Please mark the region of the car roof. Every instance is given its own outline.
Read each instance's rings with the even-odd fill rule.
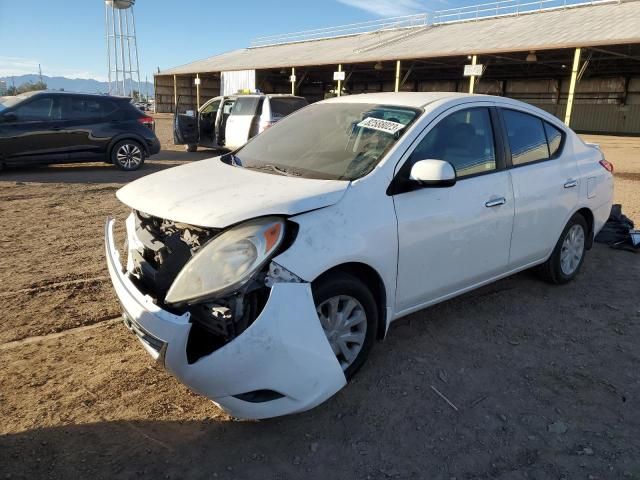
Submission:
[[[28,92],[22,95],[34,96],[44,94],[80,96],[100,98],[107,98],[119,100],[124,100],[126,99],[131,100],[131,97],[111,95],[107,94],[95,93],[75,92],[71,91],[51,90],[42,90],[36,91]]]
[[[265,97],[272,98],[279,98],[283,97],[296,98],[305,98],[290,94],[275,94],[253,93],[249,94],[237,93],[239,94],[226,95],[225,97],[243,98],[248,97],[254,97],[261,98]]]
[[[477,95],[454,92],[381,92],[379,93],[374,93],[351,95],[331,98],[323,101],[323,103],[363,103],[382,104],[420,108],[436,101],[457,98],[461,99],[471,97],[487,97],[484,95]]]

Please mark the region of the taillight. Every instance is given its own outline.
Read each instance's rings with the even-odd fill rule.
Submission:
[[[144,116],[137,119],[138,122],[143,125],[151,129],[153,129],[154,125],[154,120],[153,118],[148,116]]]
[[[604,159],[603,159],[599,161],[600,165],[604,168],[609,172],[613,174],[614,172],[614,165],[610,162]]]

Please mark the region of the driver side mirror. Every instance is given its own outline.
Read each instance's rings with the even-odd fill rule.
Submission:
[[[457,180],[455,170],[451,163],[442,160],[430,159],[415,162],[410,171],[410,181],[415,182],[422,186],[429,187],[449,187],[454,186]]]
[[[8,112],[0,117],[3,123],[14,122],[15,122],[19,119],[18,118],[16,114],[12,112]]]

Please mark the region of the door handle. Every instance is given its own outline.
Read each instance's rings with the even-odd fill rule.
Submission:
[[[51,127],[51,130],[54,131],[58,131],[62,130],[62,127],[60,126],[55,126]]]
[[[500,197],[493,200],[491,200],[485,203],[486,208],[490,208],[506,204],[506,200],[504,197]]]
[[[564,184],[564,188],[572,188],[577,186],[578,185],[578,181],[576,180],[569,180]]]

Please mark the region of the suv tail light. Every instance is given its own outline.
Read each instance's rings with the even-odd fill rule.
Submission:
[[[154,120],[153,118],[148,116],[144,116],[137,119],[138,122],[143,125],[153,130],[154,128]]]
[[[604,159],[603,159],[599,161],[600,165],[604,168],[609,172],[613,174],[614,172],[614,165],[610,162]]]

